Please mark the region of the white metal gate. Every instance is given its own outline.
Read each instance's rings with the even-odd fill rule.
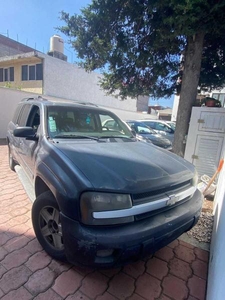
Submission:
[[[189,161],[196,166],[199,176],[205,174],[212,177],[216,170],[223,153],[222,149],[223,149],[225,142],[225,108],[199,107],[193,107],[192,112],[189,129],[186,147],[185,154],[184,158]]]

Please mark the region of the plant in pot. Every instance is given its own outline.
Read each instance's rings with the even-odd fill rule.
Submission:
[[[210,97],[207,97],[203,98],[201,102],[201,106],[214,107],[221,107],[221,105],[220,101],[214,98]]]

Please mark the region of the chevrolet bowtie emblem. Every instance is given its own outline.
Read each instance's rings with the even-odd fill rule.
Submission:
[[[174,205],[178,200],[178,197],[175,195],[170,195],[169,198],[171,198],[167,201],[166,205],[167,203],[167,207],[168,206]]]

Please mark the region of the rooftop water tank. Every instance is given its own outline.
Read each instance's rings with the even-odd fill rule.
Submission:
[[[62,38],[58,35],[53,35],[50,39],[50,52],[52,52],[56,51],[62,53],[64,53],[64,42]]]

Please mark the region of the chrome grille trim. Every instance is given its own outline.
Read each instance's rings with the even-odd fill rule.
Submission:
[[[155,191],[140,193],[136,194],[132,194],[133,202],[134,200],[134,205],[142,204],[146,202],[153,201],[155,201],[154,197],[159,199],[168,193],[172,193],[170,192],[176,193],[180,191],[181,190],[185,190],[193,186],[191,180],[187,180],[187,181],[171,186],[154,190]]]
[[[171,206],[176,203],[181,201],[193,195],[197,188],[193,186],[191,187],[190,187],[184,191],[179,192],[175,193],[168,193],[162,198],[158,200],[138,205],[133,206],[132,208],[126,209],[107,211],[97,212],[93,212],[93,217],[96,219],[102,219],[119,218],[133,216],[145,213],[159,209],[165,207]]]

